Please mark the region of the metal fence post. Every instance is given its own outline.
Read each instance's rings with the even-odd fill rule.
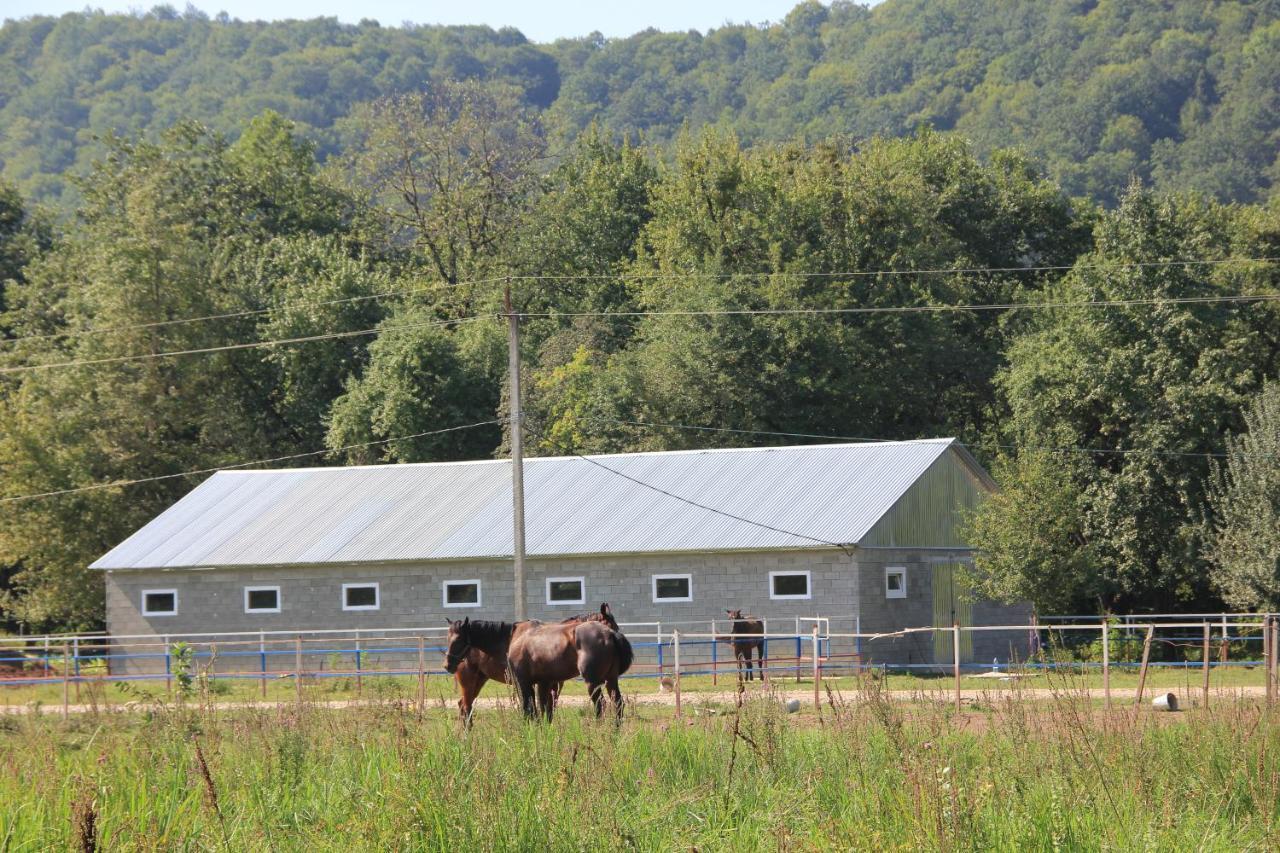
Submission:
[[[69,690],[70,668],[70,654],[68,645],[64,643],[63,648],[62,685],[63,720],[66,720],[69,716]]]
[[[761,682],[766,686],[769,682],[768,670],[769,666],[769,655],[768,638],[769,632],[767,619],[762,619],[762,645],[761,649],[762,659],[760,664]]]
[[[165,668],[166,684],[166,695],[170,700],[172,697],[172,665],[170,643],[169,637],[165,635],[164,640]]]
[[[863,639],[860,624],[860,613],[855,616],[854,631],[856,635],[855,644],[856,665],[858,674],[861,674],[863,661],[862,652]]]
[[[301,706],[302,700],[302,669],[303,665],[302,640],[301,635],[297,635],[295,641],[295,694],[297,703]]]
[[[1271,640],[1271,616],[1263,616],[1262,626],[1263,640],[1263,660],[1265,671],[1265,704],[1269,710],[1274,701],[1274,675],[1272,665],[1272,659],[1274,652]]]
[[[1102,654],[1103,656],[1102,667],[1104,698],[1104,704],[1107,709],[1111,708],[1110,670],[1109,625],[1105,616],[1102,621]]]
[[[419,714],[423,712],[425,708],[425,649],[423,636],[420,634],[418,637],[418,689],[417,693]]]
[[[1210,635],[1211,629],[1209,623],[1205,621],[1203,628],[1202,663],[1202,686],[1203,704],[1206,709],[1209,707],[1210,695]]]
[[[795,671],[795,681],[797,684],[801,682],[801,661],[803,657],[802,652],[802,639],[800,621],[800,617],[795,617],[795,637],[796,653],[795,658],[796,662]]]
[[[267,657],[265,645],[265,632],[260,632],[259,654],[260,662],[260,690],[261,696],[264,700],[267,695]]]
[[[79,637],[77,636],[73,638],[72,651],[72,662],[74,669],[75,700],[78,704],[80,701],[80,666],[79,662],[80,658]]]
[[[357,628],[355,632],[355,644],[354,659],[357,697],[362,696],[362,653],[360,632]]]
[[[1272,615],[1271,620],[1271,689],[1272,695],[1280,691],[1280,678],[1276,678],[1280,671],[1280,619]]]
[[[677,717],[682,716],[681,678],[680,643],[680,634],[678,629],[673,629],[672,634],[674,665],[674,671],[673,686],[675,705],[675,713]]]
[[[712,636],[711,651],[711,662],[713,686],[718,685],[718,646],[719,640],[716,619],[711,620],[711,632]]]
[[[656,623],[657,651],[657,665],[659,677],[661,679],[664,669],[663,640],[661,622]]]
[[[819,630],[817,625],[815,624],[812,630],[811,638],[812,644],[812,666],[813,688],[815,712],[820,714],[821,710],[820,698],[821,680],[821,672],[819,650]]]
[[[956,711],[960,711],[962,706],[961,693],[960,645],[960,628],[958,622],[953,622],[952,634],[953,636],[953,652],[954,700]]]

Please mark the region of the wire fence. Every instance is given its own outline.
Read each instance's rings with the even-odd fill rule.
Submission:
[[[952,677],[958,705],[964,676],[1006,681],[1048,672],[1101,677],[1101,689],[1108,704],[1112,701],[1112,673],[1137,674],[1139,700],[1151,671],[1183,670],[1189,688],[1191,672],[1200,670],[1204,703],[1208,702],[1211,673],[1260,669],[1267,702],[1273,702],[1280,679],[1280,619],[1272,614],[1157,614],[1115,617],[1059,616],[1019,625],[924,626],[885,632],[863,631],[858,616],[821,616],[762,619],[759,633],[734,633],[731,620],[622,623],[637,656],[625,679],[658,679],[659,689],[672,691],[679,710],[684,679],[702,679],[702,685],[735,687],[741,677],[788,684],[812,681],[816,702],[824,678],[909,675],[934,679]],[[367,679],[400,679],[402,686],[416,682],[416,701],[424,703],[427,678],[445,675],[446,628],[422,627],[116,636],[93,634],[0,637],[0,703],[8,704],[5,691],[23,688],[60,688],[64,714],[88,686],[94,704],[104,700],[103,685],[112,685],[129,696],[133,684],[163,685],[165,697],[190,691],[194,683],[217,694],[236,682],[257,687],[257,698],[283,700],[279,686],[287,685],[301,702],[304,686],[339,678],[356,697],[364,695]],[[57,701],[44,690],[43,701]]]

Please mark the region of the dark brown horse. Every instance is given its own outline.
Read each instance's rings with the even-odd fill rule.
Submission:
[[[741,609],[725,611],[733,621],[730,635],[727,639],[731,642],[737,662],[739,679],[743,680],[745,667],[745,680],[749,681],[754,680],[752,654],[754,648],[758,657],[762,680],[764,676],[764,623],[760,620],[749,617],[743,617]]]
[[[475,701],[485,684],[490,680],[507,684],[507,651],[514,634],[533,624],[528,622],[514,623],[485,620],[472,620],[468,618],[450,622],[445,655],[445,670],[454,675],[459,694],[459,709],[464,724],[469,725]]]
[[[600,621],[532,625],[512,638],[508,653],[508,664],[519,693],[526,716],[532,719],[540,710],[549,722],[552,718],[559,685],[579,674],[584,678],[598,718],[603,715],[606,689],[615,706],[618,721],[623,716],[623,700],[618,681],[632,664],[634,655],[631,645],[621,632],[606,605],[601,606]]]
[[[532,621],[514,623],[467,619],[450,621],[445,654],[445,670],[454,675],[459,694],[459,709],[463,722],[469,725],[475,701],[485,684],[490,680],[508,684],[507,653],[513,638],[537,623]],[[600,612],[577,615],[565,619],[562,624],[595,621],[604,623],[616,630],[617,624],[604,606]],[[559,692],[559,684],[554,692]]]

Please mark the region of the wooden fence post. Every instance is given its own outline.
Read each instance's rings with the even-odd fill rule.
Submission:
[[[301,636],[297,635],[295,641],[295,695],[297,704],[300,706],[302,702],[302,675],[303,663],[302,640]]]
[[[1209,623],[1206,621],[1203,626],[1202,663],[1202,689],[1203,705],[1207,710],[1210,700],[1210,637],[1211,629]]]
[[[680,643],[680,633],[678,629],[673,629],[672,632],[674,673],[673,682],[673,686],[675,706],[675,713],[677,717],[682,716],[681,678]]]
[[[954,622],[952,630],[953,638],[953,660],[954,690],[955,694],[954,699],[956,711],[960,711],[962,706],[961,693],[960,644],[960,628],[958,622]]]
[[[1144,641],[1142,658],[1139,677],[1139,682],[1136,693],[1135,700],[1135,707],[1140,705],[1143,697],[1148,669],[1150,652],[1154,629],[1154,624],[1147,625],[1147,630]]]
[[[820,694],[821,678],[821,670],[819,652],[819,630],[817,625],[815,624],[812,630],[811,639],[812,646],[811,650],[812,662],[813,685],[815,712],[820,714],[821,710]]]
[[[1109,638],[1109,625],[1105,616],[1102,621],[1102,651],[1103,659],[1102,663],[1103,673],[1104,704],[1107,709],[1111,708],[1112,701],[1110,685],[1110,661]]]

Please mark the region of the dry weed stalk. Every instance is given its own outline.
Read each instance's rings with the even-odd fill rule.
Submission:
[[[193,741],[198,773],[204,786],[206,802],[221,823],[222,817],[218,794],[209,766],[198,738],[193,736]]]
[[[96,798],[94,789],[81,781],[79,794],[73,802],[71,817],[73,842],[78,853],[96,853],[98,846],[98,832],[97,828],[98,816]]]

